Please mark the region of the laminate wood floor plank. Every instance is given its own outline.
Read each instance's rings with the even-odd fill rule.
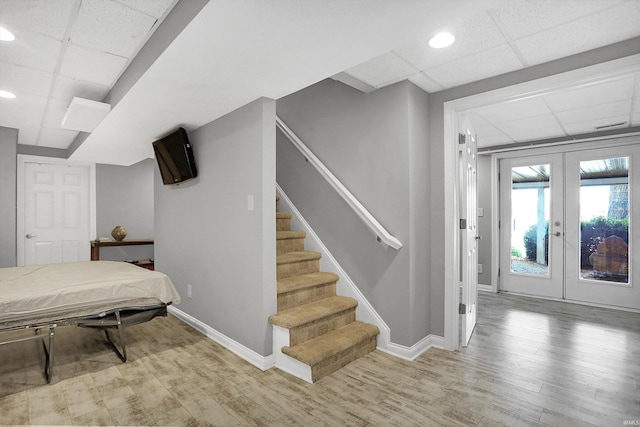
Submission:
[[[126,329],[128,362],[122,364],[98,331],[62,327],[56,334],[56,364],[52,385],[45,384],[42,374],[42,347],[36,341],[0,346],[0,425],[50,424],[85,425],[281,426],[463,426],[484,427],[507,426],[615,426],[640,419],[640,314],[502,294],[480,294],[478,322],[469,346],[453,353],[433,347],[411,363],[376,350],[311,385],[274,368],[264,373],[172,316]]]

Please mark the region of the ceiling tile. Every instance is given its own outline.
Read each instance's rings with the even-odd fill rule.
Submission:
[[[601,130],[608,130],[606,129],[596,129],[596,127],[603,126],[625,122],[628,122],[623,126],[619,126],[622,128],[627,127],[629,119],[629,113],[624,115],[605,118],[600,118],[592,120],[569,124],[564,126],[566,130],[569,134],[578,134],[595,132]]]
[[[544,114],[546,115],[528,117],[503,123],[495,124],[496,128],[516,141],[541,139],[565,135],[563,129],[561,128],[552,114]]]
[[[440,49],[435,49],[428,46],[428,40],[424,40],[418,43],[414,43],[406,46],[395,51],[398,55],[414,66],[418,70],[422,70],[456,60],[478,52],[498,46],[506,43],[505,39],[489,15],[485,12],[480,15],[473,18],[462,23],[458,26],[452,32],[456,38],[456,42],[452,45],[446,48]],[[477,36],[482,33],[481,37]]]
[[[417,73],[409,76],[409,81],[410,81],[425,91],[429,93],[440,91],[444,88],[438,84],[422,73]]]
[[[487,121],[497,123],[516,120],[533,116],[540,116],[552,113],[542,98],[538,97],[534,97],[508,102],[502,103],[486,107],[479,108],[475,110],[477,114]]]
[[[565,25],[554,27],[549,29],[515,41],[516,45],[529,65],[539,64],[624,40],[640,36],[640,1],[632,1],[613,7],[608,7],[603,11],[571,21]]]
[[[3,43],[0,52],[0,63],[9,63],[39,70],[49,72],[54,72],[62,46],[61,42],[41,34],[25,30],[14,30],[7,28],[14,33],[17,39],[9,43]]]
[[[83,0],[74,26],[69,39],[73,44],[90,48],[99,51],[129,58],[136,53],[149,34],[156,20],[155,18],[115,2],[102,0]]]
[[[418,72],[405,61],[392,52],[390,52],[347,70],[348,74],[374,87],[380,87],[405,78]]]
[[[172,9],[177,0],[116,0],[120,3],[137,10],[158,18],[162,17],[168,10]]]
[[[98,101],[102,101],[108,92],[110,87],[64,76],[59,75],[55,78],[52,93],[52,97],[60,100],[64,100],[68,105],[73,97],[78,97]]]
[[[506,144],[516,142],[503,133],[491,124],[486,121],[474,111],[468,113],[468,117],[476,134],[477,138],[478,147],[486,147],[495,145]]]
[[[0,126],[20,129],[18,143],[23,144],[36,145],[38,133],[44,115],[47,99],[46,97],[24,94],[20,94],[16,99],[8,99],[0,98]]]
[[[61,100],[50,99],[46,111],[45,115],[45,119],[43,122],[43,127],[56,128],[61,128],[61,124],[66,112],[69,104]]]
[[[80,132],[63,129],[43,127],[39,140],[37,145],[42,146],[64,149],[68,148]]]
[[[605,9],[622,2],[623,0],[529,0],[521,3],[506,2],[493,10],[505,30],[512,39],[519,39],[560,25],[567,22],[592,13]]]
[[[422,71],[429,77],[444,87],[449,88],[523,68],[522,64],[509,46],[506,44],[481,52],[441,65]]]
[[[498,131],[492,133],[482,132],[483,133],[477,132],[477,146],[480,148],[492,147],[492,146],[508,144],[516,142],[508,136]]]
[[[0,81],[4,90],[9,90],[17,95],[24,94],[43,96],[48,96],[53,78],[53,74],[29,68],[14,65],[7,63],[0,63]]]
[[[65,53],[60,70],[60,74],[70,77],[111,87],[111,86],[119,76],[127,63],[127,59],[120,56],[95,51],[73,45],[69,45]]]
[[[548,105],[554,112],[558,112],[580,108],[587,106],[602,104],[631,98],[633,94],[634,82],[634,77],[623,78],[590,85],[571,90],[545,95],[544,98]]]
[[[624,100],[618,101],[569,110],[563,111],[556,114],[556,118],[560,121],[562,125],[594,120],[601,118],[607,118],[631,114],[632,100],[630,99]]]
[[[0,23],[7,21],[17,26],[42,34],[52,37],[58,40],[62,40],[69,22],[76,0],[0,0]]]

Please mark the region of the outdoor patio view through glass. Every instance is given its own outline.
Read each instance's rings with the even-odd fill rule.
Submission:
[[[523,274],[542,276],[549,276],[549,228],[550,202],[550,164],[541,165],[512,167],[511,180],[512,184],[511,195],[511,272]]]
[[[580,162],[580,279],[625,283],[629,282],[629,157],[601,159]]]

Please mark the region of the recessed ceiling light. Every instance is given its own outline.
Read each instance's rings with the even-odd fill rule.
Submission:
[[[2,90],[0,90],[0,97],[3,98],[12,99],[16,98],[16,95],[13,93],[8,91]]]
[[[9,31],[3,27],[0,27],[0,41],[11,41],[15,40],[15,36]]]
[[[437,34],[429,40],[429,46],[433,48],[442,48],[450,46],[455,41],[455,37],[450,33],[446,32],[442,32]]]

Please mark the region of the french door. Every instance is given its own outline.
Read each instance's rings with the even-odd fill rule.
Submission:
[[[634,309],[640,309],[640,292],[636,269],[640,267],[640,208],[634,202],[640,200],[640,144],[505,159],[500,160],[500,288],[505,291]]]

